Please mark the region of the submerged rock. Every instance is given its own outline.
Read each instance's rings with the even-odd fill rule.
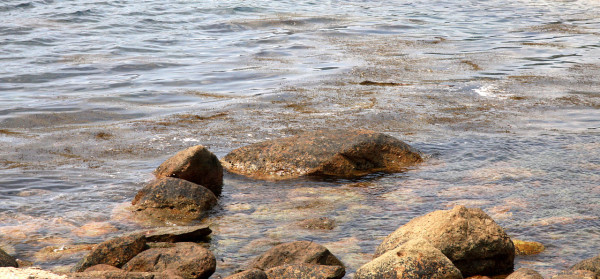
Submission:
[[[317,218],[313,218],[300,221],[296,223],[297,226],[305,229],[318,230],[333,230],[336,226],[335,220],[331,219],[327,217],[321,217]]]
[[[149,249],[140,253],[134,257],[122,267],[123,270],[141,272],[159,272],[171,270],[177,275],[183,278],[197,279],[202,278],[209,278],[215,272],[216,266],[216,261],[214,255],[207,249],[197,244],[188,242],[181,242],[170,248],[155,248]]]
[[[438,249],[433,246],[427,241],[423,239],[418,238],[409,241],[392,250],[388,251],[375,259],[359,268],[353,278],[358,279],[383,278],[396,279],[463,279],[461,273],[445,255]]]
[[[4,251],[5,250],[0,249],[0,267],[18,267],[17,261],[11,256]]]
[[[138,192],[132,202],[132,204],[137,211],[143,211],[148,214],[159,219],[193,219],[202,217],[207,211],[217,204],[217,198],[212,192],[203,186],[181,179],[166,177],[151,182]]]
[[[328,265],[339,266],[344,267],[340,260],[335,257],[328,249],[323,246],[310,241],[296,241],[294,242],[286,243],[275,246],[254,260],[251,264],[251,268],[257,268],[263,270],[267,270],[279,266],[287,264],[300,264],[305,263],[309,264]]]
[[[98,244],[93,250],[80,261],[76,265],[72,270],[75,272],[79,272],[83,271],[89,267],[100,264],[105,264],[117,267],[121,267],[122,266],[135,256],[144,250],[146,246],[146,240],[144,236],[140,234],[126,236],[115,238]]]
[[[179,178],[201,185],[209,189],[217,196],[221,194],[223,182],[223,168],[217,157],[203,146],[199,145],[185,149],[179,152],[164,162],[156,169],[154,173],[157,179],[168,177]]]
[[[303,176],[321,175],[343,177],[356,177],[379,171],[388,172],[398,172],[403,171],[408,167],[422,161],[421,155],[407,144],[393,137],[380,133],[364,130],[349,131],[343,130],[320,130],[305,133],[291,137],[261,142],[234,150],[222,159],[223,165],[228,171],[258,179],[277,180],[288,179]]]
[[[379,257],[385,253],[414,238],[424,238],[446,255],[461,272],[463,276],[508,274],[512,272],[514,264],[515,249],[513,243],[500,226],[495,223],[491,218],[480,209],[457,206],[450,210],[440,210],[415,218],[388,235],[376,250],[375,257]]]
[[[506,279],[544,279],[537,271],[527,268],[520,268],[514,272],[509,275]]]
[[[531,241],[525,241],[514,239],[512,239],[513,243],[515,247],[515,251],[516,255],[533,255],[538,254],[544,251],[545,249],[544,245],[542,243]]]
[[[301,263],[303,264],[288,264],[275,267],[270,269],[265,272],[269,279],[341,279],[345,274],[345,270],[343,267],[339,266],[322,265]]]

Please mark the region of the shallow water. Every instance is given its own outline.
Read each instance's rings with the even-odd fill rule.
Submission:
[[[48,245],[62,251],[80,244],[95,243],[153,223],[136,222],[125,207],[144,183],[152,179],[151,171],[165,159],[184,147],[202,143],[220,157],[242,145],[319,128],[366,128],[394,135],[421,150],[428,157],[424,163],[402,174],[377,174],[357,180],[262,182],[227,174],[220,205],[204,222],[215,230],[210,246],[219,261],[216,276],[226,276],[274,244],[306,238],[325,245],[347,265],[347,278],[369,259],[382,238],[413,217],[459,204],[482,208],[515,238],[542,242],[548,249],[537,256],[517,257],[516,267],[532,267],[548,277],[586,257],[595,256],[600,246],[600,67],[600,4],[596,1],[471,1],[451,4],[443,1],[402,2],[344,1],[140,1],[14,1],[0,3],[0,246],[20,258],[57,270],[76,262],[86,250],[52,257],[38,252]],[[300,229],[293,223],[313,216],[335,219],[336,227],[330,231]]]

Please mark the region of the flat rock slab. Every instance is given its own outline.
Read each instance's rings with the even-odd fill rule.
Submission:
[[[319,265],[313,264],[307,264],[302,264],[284,265],[276,267],[270,269],[265,272],[268,278],[269,279],[340,279],[344,277],[345,273],[345,269],[340,266]]]
[[[251,268],[255,268],[263,270],[267,270],[279,266],[287,264],[303,264],[301,263],[324,265],[332,265],[344,267],[340,260],[335,257],[328,249],[321,245],[310,241],[296,241],[294,242],[286,243],[275,246],[254,260],[251,264]]]
[[[213,254],[207,249],[197,244],[188,242],[181,242],[170,248],[154,248],[141,252],[124,265],[122,269],[127,271],[144,272],[162,272],[172,270],[175,274],[184,278],[199,279],[204,278],[208,278],[215,272],[216,266],[216,260]]]
[[[122,266],[135,256],[141,252],[146,248],[146,240],[144,236],[140,234],[135,234],[127,236],[115,238],[98,244],[93,250],[80,261],[76,265],[73,269],[74,272],[81,272],[92,266],[100,264],[105,264],[117,267],[121,267]]]
[[[230,153],[221,160],[222,164],[228,171],[257,179],[274,180],[279,180],[295,178],[302,176],[318,176],[359,177],[375,172],[400,172],[413,165],[422,161],[421,157],[418,152],[407,144],[393,137],[384,134],[366,130],[320,130],[305,133],[286,138],[265,141],[246,146],[235,150]]]
[[[139,231],[139,233],[142,233],[146,239],[147,242],[169,242],[173,243],[178,242],[197,242],[204,241],[213,231],[207,226],[178,226],[176,227],[163,227],[155,228],[148,230]]]
[[[221,194],[223,182],[223,168],[217,157],[203,146],[198,145],[190,147],[175,154],[160,165],[154,172],[157,179],[167,177],[180,178],[203,186],[209,189],[217,196]]]

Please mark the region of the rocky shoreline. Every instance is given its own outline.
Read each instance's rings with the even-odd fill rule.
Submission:
[[[221,160],[202,146],[194,146],[179,152],[160,165],[155,172],[156,180],[149,183],[133,198],[131,209],[138,216],[176,223],[201,219],[211,212],[222,192],[224,170],[256,179],[271,180],[293,179],[304,176],[356,177],[375,172],[401,172],[424,161],[419,152],[404,142],[384,134],[363,130],[318,130],[283,139],[261,142],[234,150]],[[458,205],[450,210],[439,210],[413,219],[386,237],[374,252],[373,260],[365,264],[356,271],[353,278],[544,278],[532,269],[519,269],[513,272],[515,254],[528,255],[543,251],[542,244],[511,239],[498,224],[482,210]],[[103,242],[97,245],[66,274],[55,274],[30,268],[14,269],[22,266],[12,257],[0,249],[0,277],[15,278],[99,278],[208,278],[215,272],[218,260],[209,249],[210,228],[206,226],[175,226],[135,232]],[[324,246],[308,241],[295,241],[278,245],[258,256],[247,266],[239,266],[238,272],[225,278],[343,278],[346,273],[344,264]],[[557,279],[600,278],[600,256],[581,262],[553,277]],[[329,220],[319,220],[314,225],[332,225]]]

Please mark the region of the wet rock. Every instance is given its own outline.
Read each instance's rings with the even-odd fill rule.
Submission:
[[[303,220],[295,224],[298,226],[302,228],[314,230],[333,230],[336,226],[335,222],[336,221],[326,217],[322,217],[318,218],[315,218]]]
[[[91,222],[86,224],[81,227],[75,229],[71,232],[80,237],[96,237],[108,234],[119,230],[111,224],[107,222]]]
[[[527,268],[520,268],[514,272],[509,275],[506,279],[544,279],[537,271]]]
[[[342,278],[345,274],[345,270],[343,267],[339,266],[319,265],[302,263],[303,264],[287,264],[275,267],[270,269],[265,272],[269,279],[338,279]]]
[[[597,279],[598,277],[597,273],[587,270],[566,270],[561,272],[557,275],[553,276],[552,279]]]
[[[259,269],[251,269],[245,271],[234,274],[227,277],[224,278],[226,279],[268,279],[267,274],[263,271]]]
[[[286,264],[299,264],[303,263],[325,265],[332,265],[344,267],[344,266],[328,249],[323,246],[310,241],[296,241],[294,242],[286,243],[275,246],[254,260],[251,264],[251,268],[257,268],[262,270],[266,270]]]
[[[114,266],[109,265],[105,264],[98,264],[85,269],[84,272],[104,271],[122,271],[121,269]]]
[[[137,194],[131,203],[137,211],[142,211],[150,216],[160,219],[193,219],[202,217],[207,211],[217,204],[217,198],[212,192],[203,186],[181,179],[166,177],[149,183],[141,190]]]
[[[155,228],[148,230],[142,231],[145,237],[147,242],[196,242],[205,241],[208,236],[213,232],[208,226],[178,226],[176,227],[165,227]]]
[[[188,242],[175,243],[175,247],[167,248],[153,248],[140,253],[124,265],[122,269],[127,271],[148,272],[159,272],[167,270],[174,270],[175,274],[184,278],[207,278],[214,273],[216,266],[216,261],[214,255],[207,249],[197,244]]]
[[[115,238],[98,244],[93,250],[80,261],[76,265],[71,271],[78,272],[83,271],[89,267],[99,264],[105,264],[117,267],[121,267],[136,255],[143,251],[146,245],[146,240],[144,236],[139,234],[138,234]]]
[[[203,146],[199,145],[185,149],[179,152],[164,162],[156,169],[154,173],[157,179],[168,177],[180,178],[203,186],[209,189],[217,196],[221,194],[223,182],[223,168],[217,157]]]
[[[463,279],[461,273],[445,255],[438,249],[432,245],[426,240],[418,238],[409,241],[385,253],[359,268],[353,278],[358,279],[381,278],[400,279]]]
[[[15,259],[4,251],[5,250],[0,249],[0,267],[18,267],[18,265]]]
[[[449,258],[465,277],[476,275],[488,275],[507,274],[512,272],[515,252],[513,243],[500,226],[495,223],[491,218],[480,209],[472,208],[467,209],[463,206],[457,206],[450,210],[435,211],[410,221],[385,238],[376,251],[375,258],[418,236],[427,240]]]
[[[513,239],[512,240],[515,247],[515,251],[516,255],[533,255],[538,254],[544,251],[545,249],[544,245],[542,243],[536,242],[530,241],[532,242]]]
[[[94,271],[78,273],[73,273],[68,275],[68,279],[182,279],[182,277],[169,273],[163,273],[141,272],[127,272],[122,270],[118,271],[115,270],[111,271]]]
[[[398,172],[403,171],[409,166],[422,161],[418,152],[402,141],[387,135],[365,130],[350,131],[342,130],[320,130],[305,133],[287,138],[264,141],[234,150],[222,159],[223,166],[229,171],[258,179],[277,180],[288,179],[303,176],[321,175],[343,177],[356,177],[379,171],[390,172]]]
[[[44,247],[34,254],[35,261],[42,262],[53,261],[69,257],[73,258],[80,254],[88,253],[96,246],[92,244],[83,244],[79,245],[72,245],[50,246]]]
[[[598,256],[588,259],[582,261],[576,264],[569,269],[571,270],[586,270],[594,272],[599,278],[600,276],[600,255],[598,255]]]

